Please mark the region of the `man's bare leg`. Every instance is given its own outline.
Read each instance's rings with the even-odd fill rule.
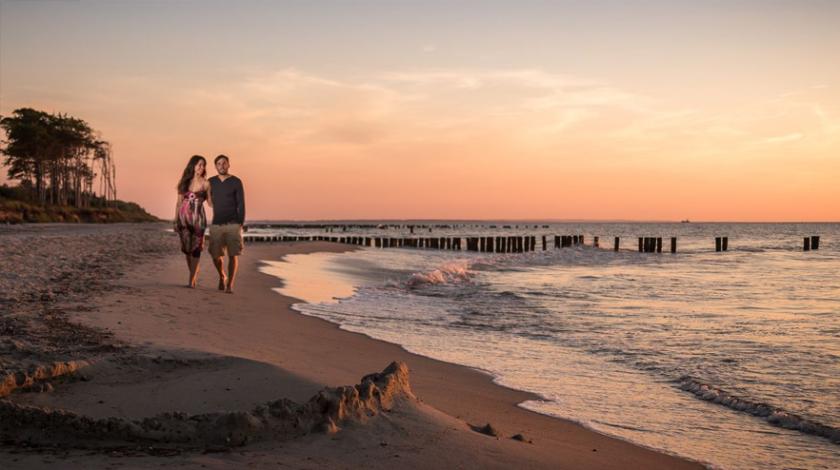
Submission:
[[[233,289],[235,281],[235,277],[238,269],[238,256],[230,256],[228,266],[228,277],[227,282],[226,293],[233,293]]]
[[[218,289],[221,290],[225,290],[226,286],[226,277],[224,271],[224,267],[222,258],[221,256],[217,258],[213,256],[213,263],[217,271],[219,276],[219,280]]]

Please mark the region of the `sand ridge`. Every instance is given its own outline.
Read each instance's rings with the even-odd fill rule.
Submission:
[[[235,447],[262,440],[284,441],[315,432],[335,433],[348,423],[362,423],[397,406],[420,406],[410,388],[408,367],[403,363],[394,362],[381,372],[364,376],[358,385],[324,388],[304,404],[298,404],[286,398],[281,398],[247,411],[220,412],[192,415],[180,412],[165,413],[139,420],[114,417],[95,419],[64,410],[56,410],[18,404],[8,400],[0,400],[0,439],[7,444],[105,450],[135,446],[146,448],[174,447],[180,450],[195,449],[202,450],[223,446]]]

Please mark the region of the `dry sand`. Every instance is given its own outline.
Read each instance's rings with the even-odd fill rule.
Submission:
[[[81,468],[143,468],[165,465],[206,468],[700,468],[696,464],[597,434],[573,423],[532,413],[515,405],[534,396],[495,385],[484,373],[408,353],[398,346],[342,330],[327,322],[298,314],[289,308],[297,300],[274,293],[280,281],[259,271],[260,260],[277,260],[286,254],[347,250],[345,246],[327,243],[249,244],[242,259],[236,294],[230,295],[216,291],[216,276],[209,259],[203,257],[198,289],[186,289],[186,269],[174,236],[164,233],[161,225],[89,227],[60,226],[0,230],[3,260],[17,255],[15,265],[3,263],[4,310],[0,316],[0,362],[6,375],[16,376],[0,404],[0,432],[6,442],[0,449],[2,468],[76,467]],[[406,364],[408,372],[396,366],[390,373],[362,380],[365,375],[383,370],[395,360]],[[489,422],[497,432],[496,438],[475,431]],[[58,249],[64,259],[55,259],[55,246],[72,246],[72,250]],[[50,336],[52,321],[66,333]],[[38,261],[26,247],[40,246]],[[47,286],[53,296],[41,297]],[[529,443],[512,439],[518,433]]]

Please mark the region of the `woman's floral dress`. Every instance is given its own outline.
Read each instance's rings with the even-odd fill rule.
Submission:
[[[181,247],[182,252],[195,257],[199,257],[203,249],[204,237],[207,226],[206,216],[204,209],[204,202],[208,196],[206,191],[188,191],[182,195],[184,196],[178,211],[178,219],[176,227],[180,237]]]

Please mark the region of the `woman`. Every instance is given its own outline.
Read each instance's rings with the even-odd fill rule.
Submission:
[[[212,200],[210,196],[210,185],[206,177],[206,160],[201,155],[194,155],[190,159],[177,186],[177,195],[175,229],[180,236],[181,250],[185,254],[189,273],[188,287],[195,288],[199,269],[199,261],[203,246],[207,224],[204,206],[205,200],[212,208]]]

